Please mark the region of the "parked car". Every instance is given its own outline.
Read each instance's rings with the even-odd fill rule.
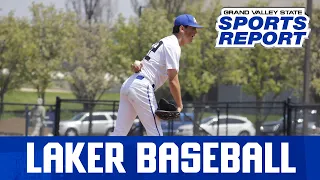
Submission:
[[[263,123],[260,127],[261,136],[262,135],[266,135],[277,136],[285,134],[284,131],[283,117],[281,117],[281,118],[275,121],[267,121]],[[292,125],[294,125],[294,123],[296,122],[292,121]]]
[[[251,136],[255,135],[256,131],[252,122],[245,117],[241,116],[231,115],[225,116],[227,115],[220,115],[219,118],[219,136]],[[207,135],[216,136],[218,131],[218,117],[216,116],[211,116],[201,120],[200,127],[201,129],[207,133]],[[177,130],[176,135],[187,136],[192,136],[193,134],[193,124],[191,123],[189,124],[185,124],[180,126]],[[227,122],[227,118],[228,120],[228,125]],[[228,133],[227,135],[227,131],[228,129]]]
[[[267,121],[263,123],[260,127],[261,134],[263,135],[272,136],[276,136],[286,134],[283,132],[287,130],[285,129],[284,128],[284,123],[283,118],[282,116],[279,120],[273,121]],[[308,121],[308,134],[310,135],[314,134],[312,135],[320,134],[319,120],[318,119],[316,110],[309,110],[307,115]],[[291,125],[292,130],[291,131],[293,135],[302,135],[303,129],[303,111],[299,111],[295,119],[291,118],[293,119]]]
[[[162,127],[163,135],[166,136],[175,135],[175,133],[177,130],[177,128],[184,124],[192,124],[192,122],[194,119],[194,113],[181,113],[179,119],[173,120],[167,121],[169,120],[161,120],[161,129]],[[130,133],[129,131],[129,136],[139,136],[141,135],[140,130],[140,125],[139,121],[135,121],[133,124],[133,128],[132,126]],[[145,129],[143,129],[143,135],[147,135]]]
[[[87,112],[83,112],[77,114],[69,120],[65,120],[60,122],[59,127],[59,131],[60,135],[67,136],[71,136],[86,135],[88,134],[89,122],[89,113]],[[117,113],[115,112],[93,112],[92,115],[92,135],[110,135],[110,133],[114,131],[113,130],[115,123],[116,118],[117,120]],[[138,122],[138,119],[134,120]]]
[[[179,127],[185,124],[192,124],[192,123],[194,119],[194,113],[184,113],[184,112],[180,114],[180,118],[176,120],[172,121],[168,121],[164,120],[161,121],[162,131],[163,129],[163,134],[164,136],[171,135],[175,135],[176,132]]]

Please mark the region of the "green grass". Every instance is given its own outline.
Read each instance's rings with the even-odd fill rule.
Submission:
[[[35,104],[37,99],[37,92],[31,92],[13,91],[5,95],[4,102],[18,103],[25,104]],[[75,114],[70,111],[75,110],[82,110],[84,104],[78,103],[67,103],[65,102],[61,104],[62,113],[61,111],[61,119],[66,119],[70,118]],[[62,99],[76,99],[72,93],[64,92],[47,92],[45,98],[45,104],[55,105],[56,97],[58,96]],[[101,100],[119,100],[119,93],[107,93],[102,96]],[[5,105],[4,107],[5,111],[21,110],[22,112],[25,108],[25,105]],[[112,104],[108,105],[96,105],[94,110],[97,111],[112,110]],[[272,121],[280,119],[283,116],[279,115],[275,115],[271,114],[267,117],[266,121]],[[239,114],[246,117],[253,122],[255,122],[256,118],[254,114]],[[213,113],[206,112],[203,114],[203,118],[213,115]],[[14,116],[10,114],[4,114],[3,119],[7,116]],[[29,107],[30,110],[33,107]]]
[[[6,94],[4,98],[4,102],[11,103],[32,104],[36,104],[37,98],[37,93],[35,92],[30,92],[15,91],[7,93]],[[55,105],[56,99],[57,95],[58,96],[62,99],[76,99],[74,95],[70,92],[47,92],[45,96],[45,104]],[[101,100],[119,100],[119,93],[105,93],[101,98]],[[78,103],[62,103],[61,107],[65,109],[78,109],[82,108],[82,104]],[[26,107],[22,105],[5,105],[5,111],[20,110],[22,110]]]

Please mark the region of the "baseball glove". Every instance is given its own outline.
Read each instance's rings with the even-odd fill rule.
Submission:
[[[165,120],[172,120],[176,119],[180,117],[180,112],[177,111],[177,107],[174,104],[170,103],[166,100],[162,98],[163,99],[160,99],[158,104],[158,108],[155,112],[155,113],[160,119]]]

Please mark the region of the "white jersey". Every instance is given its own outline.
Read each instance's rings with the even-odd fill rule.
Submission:
[[[164,38],[163,38],[158,42],[152,45],[152,47],[142,61],[143,67],[140,73],[142,75],[150,81],[150,83],[155,85],[155,90],[162,86],[168,78],[167,71],[169,69],[176,69],[179,73],[179,62],[181,54],[181,48],[178,41],[177,37],[175,35],[171,35]]]

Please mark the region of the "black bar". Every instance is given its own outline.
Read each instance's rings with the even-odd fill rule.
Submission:
[[[296,131],[297,121],[297,108],[294,108],[294,119],[293,122],[294,122],[293,126],[294,124],[293,129],[293,135],[296,135]]]
[[[115,100],[113,103],[113,114],[115,117],[114,113],[115,115]],[[115,123],[116,119],[114,119],[113,122],[113,130],[115,127]]]
[[[221,108],[222,109],[227,108],[224,106],[214,106],[206,107],[202,105],[196,105],[192,107],[195,107],[193,108],[209,109]],[[260,107],[254,106],[247,106],[243,107],[239,106],[231,107],[230,104],[228,108],[231,109],[255,109]],[[283,107],[283,105],[278,105],[280,106],[264,106],[263,109],[278,109]],[[320,107],[320,104],[317,106]]]
[[[291,99],[289,97],[288,99],[288,113],[287,118],[288,116],[287,122],[288,126],[287,124],[287,135],[290,136],[291,136],[291,131],[292,117],[291,118],[292,112],[292,107],[290,103]]]
[[[56,99],[56,103],[55,107],[56,107],[55,111],[55,115],[54,130],[54,136],[59,136],[59,131],[60,117],[61,105],[61,101],[60,97],[57,96]]]
[[[303,109],[318,108],[320,107],[320,104],[291,104],[292,107]]]
[[[97,102],[104,102],[108,103],[119,102],[118,100],[93,100],[79,99],[61,99],[61,102],[72,102],[76,103],[85,102],[91,103],[90,102],[94,103]]]
[[[198,101],[200,102],[191,102],[194,104],[202,104],[206,105],[215,104],[256,104],[256,101],[236,101],[220,102],[204,102]],[[272,104],[276,103],[281,104],[284,102],[282,101],[264,101],[261,103],[266,104]],[[186,103],[190,103],[188,102],[183,102]]]
[[[90,103],[89,108],[89,121],[88,132],[88,136],[91,136],[92,134],[92,118],[93,116],[92,115],[93,111],[93,107]]]
[[[219,131],[220,117],[219,119],[220,111],[218,107],[216,111],[217,111],[217,136],[219,136]]]
[[[286,122],[287,116],[287,110],[288,106],[286,101],[284,101],[283,104],[283,135],[287,135],[286,130],[286,124],[287,120]]]
[[[16,103],[4,102],[3,105],[13,105],[28,106],[34,106],[39,104],[35,104],[23,103]],[[45,106],[54,106],[54,104],[44,104],[46,105],[42,105]]]
[[[226,136],[228,136],[228,125],[229,121],[228,117],[229,109],[229,104],[227,104],[226,107],[226,117],[227,115],[226,122]]]
[[[28,136],[29,122],[29,112],[28,105],[26,105],[25,110],[25,116],[26,122],[25,131],[25,135]]]

